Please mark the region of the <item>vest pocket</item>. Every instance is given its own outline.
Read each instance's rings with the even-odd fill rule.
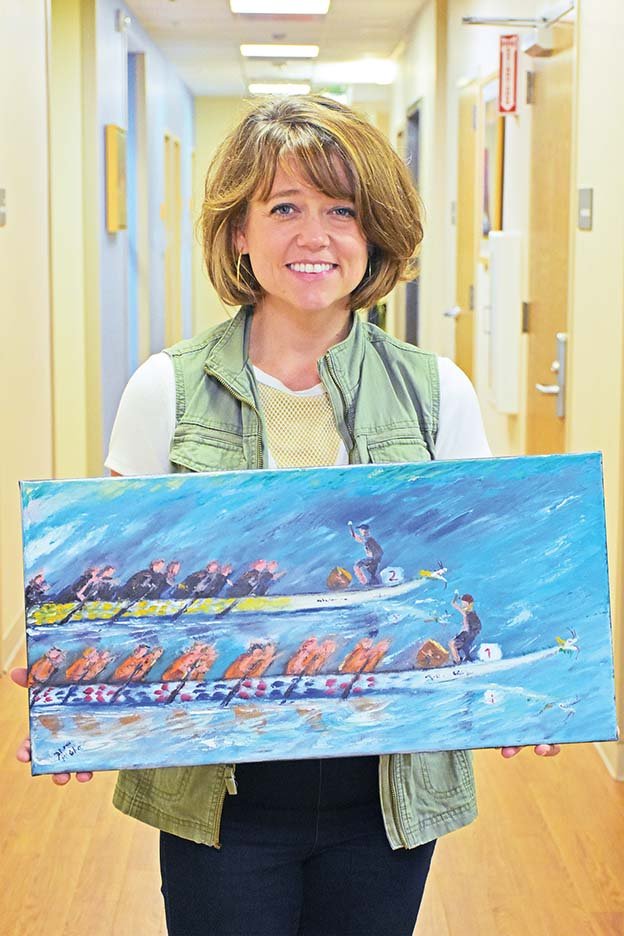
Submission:
[[[389,437],[367,441],[368,452],[371,463],[381,464],[388,463],[400,463],[421,462],[431,460],[431,456],[424,440],[418,437]]]
[[[152,801],[157,800],[161,805],[177,802],[185,795],[191,775],[192,768],[185,767],[156,768],[120,771],[118,785],[124,794],[133,798],[138,795],[143,800],[147,797]]]
[[[460,792],[467,789],[471,780],[471,762],[469,753],[464,751],[438,752],[423,753],[416,755],[419,759],[422,771],[423,782],[427,790],[434,794],[442,794],[446,795]]]
[[[216,429],[209,429],[195,425],[185,425],[182,421],[176,428],[169,455],[171,463],[195,471],[205,472],[243,469],[247,467],[242,438],[232,433]]]

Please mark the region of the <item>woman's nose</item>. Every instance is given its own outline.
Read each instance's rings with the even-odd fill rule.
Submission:
[[[303,219],[297,235],[297,242],[300,247],[309,247],[314,249],[318,249],[329,245],[329,235],[323,224],[322,220],[317,218],[309,217]]]

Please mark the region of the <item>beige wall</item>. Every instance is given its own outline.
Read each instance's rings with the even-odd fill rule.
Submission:
[[[621,165],[624,148],[624,111],[618,91],[624,86],[624,4],[619,0],[580,0],[578,17],[579,55],[576,131],[575,186],[594,189],[594,222],[592,232],[575,230],[573,238],[573,264],[570,318],[570,330],[567,444],[571,451],[600,450],[604,453],[605,488],[617,674],[620,688],[624,674],[624,603],[622,598],[624,587],[624,176]],[[624,747],[621,743],[602,746],[611,770],[624,780]],[[621,728],[624,724],[624,698],[620,689],[618,709]],[[572,204],[573,222],[576,227],[577,204]]]
[[[82,206],[83,163],[82,159],[81,0],[53,0],[51,8],[50,79],[50,162],[52,303],[54,319],[52,338],[55,475],[59,477],[81,477],[87,474],[87,360],[84,352],[86,337],[84,314],[84,232]]]
[[[200,97],[195,99],[195,140],[192,217],[194,225],[200,214],[205,175],[208,166],[218,146],[244,113],[245,103],[241,98],[216,98]],[[193,332],[197,333],[222,321],[232,313],[232,309],[223,305],[211,285],[205,270],[198,231],[196,231],[193,260]]]
[[[24,0],[3,7],[0,35],[0,85],[3,89],[0,142],[0,187],[6,188],[7,222],[0,230],[1,335],[0,340],[0,397],[2,401],[2,456],[0,463],[0,663],[4,668],[23,637],[23,591],[18,480],[52,475],[52,453],[50,371],[51,344],[50,329],[47,130],[46,67],[46,3],[42,0]]]

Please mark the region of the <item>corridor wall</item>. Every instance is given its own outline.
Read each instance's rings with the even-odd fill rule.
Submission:
[[[147,164],[137,168],[147,174],[148,196],[150,339],[151,351],[161,350],[165,343],[165,281],[164,262],[166,238],[162,207],[165,196],[164,137],[167,132],[180,141],[181,157],[182,244],[181,297],[183,333],[190,336],[192,329],[191,266],[192,262],[192,227],[190,213],[191,191],[191,154],[194,143],[194,111],[192,95],[171,64],[142,29],[131,12],[115,0],[96,0],[95,54],[97,65],[96,101],[98,149],[98,188],[96,209],[100,234],[100,298],[102,389],[102,458],[106,450],[108,439],[121,393],[129,376],[128,357],[128,297],[127,293],[128,245],[127,230],[112,234],[106,231],[105,216],[104,127],[108,123],[127,128],[127,52],[144,53],[147,142]],[[131,21],[126,31],[118,31],[118,11],[125,13]]]
[[[456,223],[458,160],[458,118],[460,90],[469,82],[483,83],[498,69],[498,36],[505,28],[477,28],[462,26],[463,15],[493,15],[490,0],[427,0],[413,22],[399,61],[399,75],[394,91],[392,110],[392,137],[394,141],[404,125],[408,108],[420,101],[423,117],[421,140],[421,193],[425,208],[425,235],[421,256],[420,296],[421,345],[444,356],[454,357],[454,321],[443,313],[455,306],[456,258]],[[488,339],[483,314],[487,301],[477,282],[475,293],[475,380],[492,449],[499,454],[518,454],[523,450],[524,420],[522,410],[518,417],[499,413],[493,405],[488,386]],[[505,222],[507,228],[527,233],[529,223],[527,191],[531,120],[530,113],[525,107],[518,117],[508,121],[507,130],[510,143],[505,154],[506,199]],[[509,0],[494,13],[515,16],[534,16],[532,0]],[[521,348],[520,372],[526,369],[524,342]],[[398,293],[393,305],[400,307],[403,298]],[[399,321],[401,313],[399,307],[395,312]]]
[[[624,85],[624,4],[619,0],[581,0],[578,13],[578,46],[577,102],[573,215],[573,260],[571,286],[567,446],[570,451],[598,450],[603,451],[613,618],[620,732],[624,725],[624,457],[624,177],[621,166],[624,149],[624,107],[613,91]],[[581,230],[577,225],[578,190],[592,188],[594,209],[592,230]],[[600,749],[612,774],[624,781],[624,743],[600,744]]]
[[[2,286],[0,305],[0,397],[2,401],[2,456],[0,460],[0,668],[4,669],[23,639],[23,597],[20,543],[20,520],[17,478],[49,477],[52,471],[49,262],[46,66],[46,4],[41,0],[25,0],[4,9],[0,34],[0,85],[2,89],[2,132],[0,136],[0,187],[6,194],[6,223],[0,227],[0,282]]]
[[[445,4],[437,0],[426,0],[413,21],[401,54],[397,79],[392,89],[390,139],[396,145],[400,133],[405,138],[406,111],[419,102],[421,108],[421,127],[420,192],[425,208],[424,226],[425,234],[420,254],[423,272],[420,278],[420,341],[423,347],[451,354],[450,327],[441,317],[445,299],[445,280],[448,275],[443,266],[445,255],[439,248],[446,229],[445,217],[446,153],[443,142],[446,126],[445,93],[446,39]],[[393,331],[400,337],[404,337],[404,286],[399,286],[389,299],[389,315]]]

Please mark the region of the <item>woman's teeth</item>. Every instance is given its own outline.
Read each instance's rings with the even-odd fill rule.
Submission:
[[[296,272],[307,273],[320,273],[329,271],[334,268],[335,264],[321,263],[293,263],[287,265],[290,269]]]

